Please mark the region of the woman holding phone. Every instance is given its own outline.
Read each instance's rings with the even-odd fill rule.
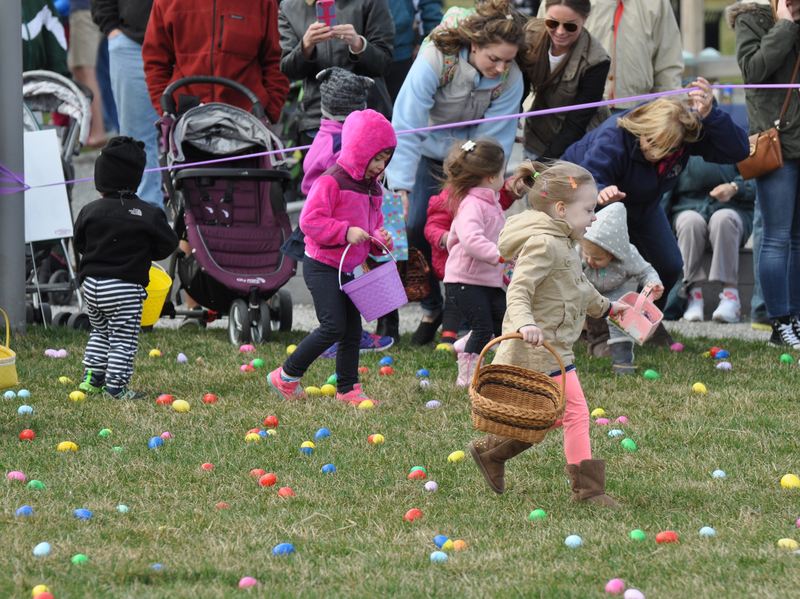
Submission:
[[[395,29],[387,0],[300,0],[282,0],[279,10],[280,47],[282,51],[280,69],[292,81],[302,81],[304,86],[299,131],[313,138],[320,125],[321,112],[320,99],[320,82],[315,78],[319,72],[331,67],[340,67],[358,75],[372,78],[375,82],[367,101],[367,107],[374,109],[390,119],[392,111],[391,103],[383,77],[391,70]]]

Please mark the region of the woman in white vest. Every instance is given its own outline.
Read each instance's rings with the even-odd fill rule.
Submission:
[[[510,8],[508,0],[487,0],[478,5],[474,13],[451,9],[423,47],[403,84],[394,107],[392,123],[397,132],[435,125],[448,124],[514,114],[519,111],[524,85],[515,58],[525,45],[522,18]],[[441,190],[442,162],[454,141],[491,136],[501,142],[508,160],[514,142],[517,119],[507,119],[468,126],[460,126],[432,131],[398,135],[398,145],[387,171],[388,183],[402,198],[407,222],[409,245],[423,251],[430,263],[430,246],[423,235],[429,199]],[[411,342],[418,345],[430,343],[441,323],[443,302],[439,283],[431,272],[431,293],[422,301],[423,319]]]

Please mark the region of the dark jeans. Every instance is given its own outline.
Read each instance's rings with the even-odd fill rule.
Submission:
[[[757,201],[754,210],[753,233],[753,261],[754,285],[751,303],[751,322],[767,323],[769,320],[761,286],[758,266],[760,254],[763,226],[760,207]]]
[[[302,377],[311,364],[327,349],[335,343],[339,343],[336,355],[336,373],[338,377],[337,387],[339,392],[343,394],[349,392],[358,381],[359,349],[362,329],[361,316],[359,311],[344,291],[339,290],[338,269],[305,256],[303,263],[303,278],[313,298],[316,314],[321,325],[303,340],[282,366],[286,375],[293,377]],[[354,279],[352,275],[342,273],[343,284]]]
[[[478,355],[489,342],[493,334],[497,336],[502,335],[502,324],[506,309],[506,296],[503,288],[497,288],[457,283],[446,283],[447,295],[456,305],[469,323],[472,333],[470,338],[465,348],[465,353]]]
[[[454,342],[458,334],[461,329],[464,318],[461,312],[449,295],[448,293],[445,299],[442,326],[442,340],[445,342]]]
[[[393,62],[388,76],[386,76],[385,81],[387,89],[393,104],[394,104],[404,81],[413,63],[412,57],[407,59]]]

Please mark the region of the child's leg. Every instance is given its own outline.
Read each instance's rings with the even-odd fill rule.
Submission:
[[[361,333],[362,327],[361,315],[358,309],[349,297],[345,297],[345,305],[346,313],[344,334],[339,343],[336,358],[337,388],[338,392],[343,395],[353,390],[354,385],[358,382],[358,371]]]
[[[556,422],[551,430],[564,426],[564,450],[568,464],[579,464],[583,460],[592,459],[589,432],[590,419],[587,403],[575,370],[566,373],[566,406],[563,418]],[[561,385],[561,374],[552,378]]]
[[[490,288],[490,302],[493,325],[493,333],[496,338],[502,335],[502,326],[506,311],[506,292],[501,288]]]
[[[455,342],[463,318],[462,314],[448,293],[445,298],[442,326],[442,342],[451,344]]]
[[[468,321],[472,332],[470,339],[465,349],[466,354],[478,354],[491,339],[494,328],[491,295],[492,289],[487,287],[457,283],[447,283],[448,294]]]
[[[98,309],[97,282],[94,278],[88,277],[83,282],[84,301],[87,307],[87,312],[92,328],[89,340],[85,349],[83,363],[87,370],[91,370],[97,373],[105,373],[107,368],[109,347],[108,332],[108,321],[105,315]]]
[[[138,340],[144,300],[147,296],[145,289],[139,285],[116,280],[105,280],[100,283],[98,291],[107,299],[101,299],[100,307],[108,318],[108,336],[109,346],[106,382],[107,387],[113,389],[123,389],[128,383],[133,373],[133,363],[138,350]]]

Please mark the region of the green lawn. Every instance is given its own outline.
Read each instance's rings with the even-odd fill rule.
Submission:
[[[133,386],[152,395],[140,404],[90,398],[78,404],[67,397],[76,386],[59,384],[59,375],[79,380],[86,333],[32,327],[25,338],[13,339],[22,386],[31,391],[30,400],[1,399],[0,462],[4,474],[15,469],[47,484],[43,492],[4,478],[0,530],[0,597],[28,598],[34,585],[46,584],[57,599],[85,597],[234,597],[250,595],[281,597],[605,597],[605,582],[618,576],[651,598],[795,597],[800,579],[800,557],[776,544],[781,537],[800,539],[795,523],[800,513],[800,489],[783,489],[779,482],[784,473],[800,473],[798,438],[798,351],[792,364],[780,364],[776,350],[738,340],[721,343],[731,354],[732,372],[722,373],[702,353],[712,345],[708,340],[685,340],[685,352],[637,349],[637,365],[658,370],[661,379],[613,378],[608,360],[588,360],[579,346],[578,367],[591,410],[602,406],[612,419],[625,414],[631,421],[621,428],[640,448],[630,454],[600,426],[591,426],[594,455],[608,460],[608,492],[624,505],[619,511],[569,504],[560,431],[509,464],[505,496],[489,491],[471,460],[448,464],[447,456],[474,438],[466,392],[455,387],[455,363],[449,355],[403,345],[392,353],[397,375],[377,376],[379,354],[363,357],[365,390],[385,403],[368,412],[320,398],[290,405],[278,400],[265,383],[265,373],[283,359],[285,346],[301,341],[303,333],[276,334],[276,342],[255,351],[267,366],[253,373],[238,372],[245,358],[226,342],[221,330],[193,333],[159,330],[141,337]],[[429,563],[435,534],[466,541],[468,547],[439,565]],[[245,443],[244,434],[272,413],[280,419],[277,435],[259,443]],[[304,381],[319,387],[333,371],[333,361],[317,360]],[[181,414],[154,401],[164,391],[191,402],[191,412]],[[426,492],[423,481],[405,479],[412,466],[424,466],[440,491]],[[299,446],[323,426],[332,436],[318,441],[313,455],[302,455]],[[263,488],[247,473],[256,467],[278,475],[275,487]],[[678,544],[656,545],[656,534],[669,529],[680,535]],[[167,430],[175,436],[156,451],[148,448],[148,440]],[[423,366],[431,372],[431,387],[423,392],[414,373]],[[274,557],[270,550],[283,541],[295,545],[293,556]],[[236,587],[242,576],[256,577],[263,586],[247,591]],[[61,361],[44,357],[44,349],[64,347],[70,355]],[[568,550],[563,540],[572,533],[583,537],[584,547]],[[45,540],[53,547],[48,557],[33,557],[33,547]],[[528,522],[528,514],[539,507],[548,513],[544,522]],[[402,517],[411,508],[421,509],[423,518],[409,524]],[[85,522],[72,517],[77,508],[92,510],[94,518]],[[32,517],[14,517],[15,510],[26,504],[36,510]],[[627,533],[638,528],[647,534],[644,543],[630,540]],[[35,415],[19,416],[16,410],[23,402],[35,407]],[[75,441],[78,452],[56,451],[61,441]],[[384,446],[366,443],[372,432],[386,436]],[[37,433],[32,443],[17,439],[26,427]],[[708,395],[692,394],[691,384],[704,381]],[[296,496],[283,500],[276,490],[289,485]],[[717,538],[700,538],[702,526],[714,527]],[[213,406],[201,402],[207,392],[220,397]],[[432,398],[443,402],[440,410],[423,407]],[[334,463],[337,474],[322,474],[322,465]],[[148,358],[150,348],[162,349],[164,358]],[[77,566],[70,560],[78,552],[89,558]],[[715,469],[725,470],[727,480],[711,479]],[[178,351],[190,357],[186,365],[175,362]],[[97,436],[103,427],[114,431],[111,437]],[[119,503],[130,507],[128,515],[117,512]],[[209,461],[216,470],[200,470]]]

